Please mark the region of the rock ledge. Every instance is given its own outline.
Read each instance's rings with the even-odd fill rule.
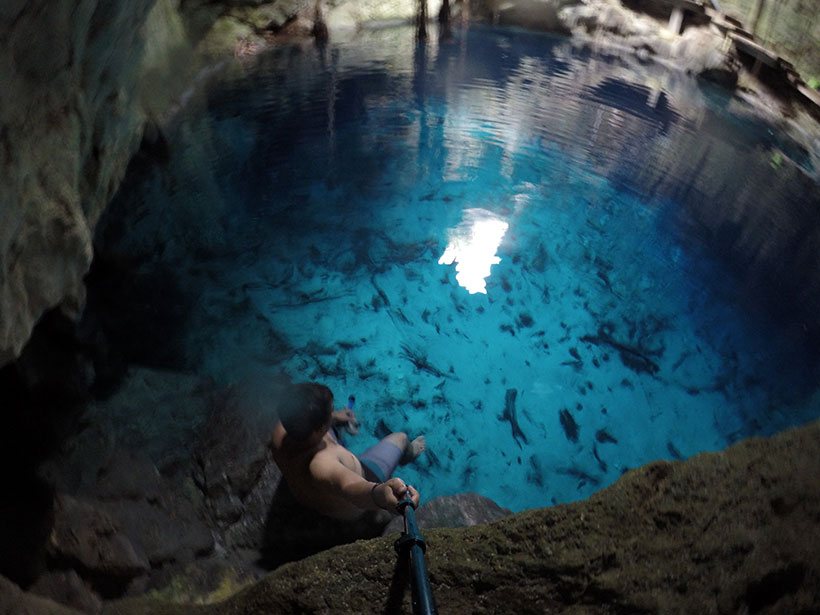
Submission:
[[[425,531],[432,586],[441,612],[556,612],[581,610],[586,613],[703,612],[813,612],[820,604],[820,510],[820,421],[768,439],[749,439],[721,453],[703,454],[682,463],[656,462],[629,473],[611,487],[582,502],[522,513],[487,525]],[[396,557],[389,537],[343,546],[283,567],[227,601],[207,607],[182,607],[140,599],[110,603],[104,612],[113,614],[203,612],[213,613],[410,612],[407,580],[395,574]]]

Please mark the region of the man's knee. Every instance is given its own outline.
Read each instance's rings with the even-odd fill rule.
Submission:
[[[402,450],[406,449],[408,442],[408,437],[406,433],[402,432],[395,432],[386,437],[386,438],[395,444]]]

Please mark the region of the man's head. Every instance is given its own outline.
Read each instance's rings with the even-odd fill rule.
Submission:
[[[289,437],[299,441],[304,441],[309,439],[311,435],[318,431],[327,429],[333,409],[333,395],[329,388],[321,384],[315,383],[299,383],[291,386],[287,391],[285,397],[279,406],[279,417]]]

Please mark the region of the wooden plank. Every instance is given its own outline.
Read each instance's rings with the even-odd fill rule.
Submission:
[[[805,84],[800,84],[802,85],[797,85],[797,90],[804,96],[812,102],[820,109],[820,93],[816,90],[809,87]]]
[[[737,49],[751,56],[770,67],[774,67],[779,65],[779,57],[774,53],[755,42],[745,37],[731,32],[729,36],[733,41]]]

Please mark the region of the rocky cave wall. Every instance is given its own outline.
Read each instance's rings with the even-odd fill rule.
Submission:
[[[83,278],[91,263],[94,226],[119,185],[130,158],[138,147],[146,117],[167,107],[179,92],[171,61],[185,45],[184,33],[168,16],[176,10],[171,0],[136,0],[129,2],[98,2],[94,0],[13,0],[0,6],[0,170],[0,366],[18,357],[39,318],[54,307],[73,318],[82,308],[84,300]],[[154,80],[151,89],[142,88],[146,74]]]
[[[720,9],[741,21],[762,42],[790,60],[806,79],[820,79],[820,49],[817,44],[820,39],[820,13],[816,0],[719,0]]]

